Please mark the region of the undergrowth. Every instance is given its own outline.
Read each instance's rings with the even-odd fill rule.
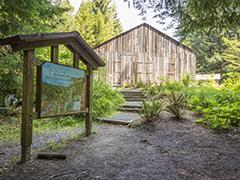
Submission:
[[[33,134],[42,134],[49,133],[53,131],[57,131],[62,129],[65,128],[70,130],[73,128],[84,128],[84,121],[78,118],[76,118],[72,116],[67,116],[69,117],[53,118],[43,119],[39,119],[33,120]],[[11,117],[11,119],[6,120],[1,120],[0,127],[0,141],[5,142],[11,140],[19,139],[20,137],[21,130],[20,123],[20,118],[15,117]]]
[[[218,84],[211,80],[206,82],[197,82],[190,80],[189,76],[184,77],[182,81],[172,81],[165,79],[158,85],[154,85],[150,86],[148,85],[143,88],[147,94],[161,95],[161,97],[169,101],[169,97],[179,95],[177,94],[182,94],[181,96],[186,98],[186,103],[179,103],[173,102],[170,108],[166,108],[173,114],[179,118],[182,116],[175,110],[180,110],[185,108],[185,104],[187,108],[202,115],[201,119],[197,120],[197,122],[206,125],[211,128],[217,130],[229,130],[235,127],[240,127],[240,74],[235,72],[235,75],[228,78],[222,84]]]

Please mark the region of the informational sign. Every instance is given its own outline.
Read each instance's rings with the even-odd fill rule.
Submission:
[[[61,115],[79,113],[85,109],[84,103],[85,91],[85,71],[83,70],[71,67],[47,62],[47,63],[42,64],[40,71],[42,71],[37,75],[41,77],[38,79],[39,83],[38,83],[40,87],[36,87],[40,89],[38,95],[40,95],[40,103],[37,107],[36,111],[38,112],[38,117],[45,117]]]

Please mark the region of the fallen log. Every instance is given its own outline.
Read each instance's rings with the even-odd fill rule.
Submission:
[[[63,154],[55,153],[48,153],[50,152],[46,153],[44,152],[42,153],[38,153],[38,154],[37,158],[40,159],[47,159],[51,160],[56,159],[63,159],[61,160],[67,159],[67,155]]]

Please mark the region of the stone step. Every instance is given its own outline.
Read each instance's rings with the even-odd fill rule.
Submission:
[[[117,124],[128,125],[128,124],[141,119],[141,117],[138,113],[124,112],[119,112],[113,115],[113,116],[101,118],[98,118],[98,120],[103,122]]]
[[[146,98],[146,96],[142,95],[141,96],[135,95],[131,95],[127,96],[124,96],[124,98]]]
[[[142,94],[142,91],[138,90],[139,91],[130,91],[126,90],[128,91],[121,90],[118,92],[125,94]]]
[[[127,112],[134,112],[139,113],[137,112],[141,111],[141,108],[127,107],[120,107],[119,106],[118,111]]]
[[[125,97],[125,100],[128,101],[142,101],[146,99],[145,97]]]
[[[127,108],[141,108],[142,106],[142,101],[128,101],[123,105],[122,106],[122,107]]]

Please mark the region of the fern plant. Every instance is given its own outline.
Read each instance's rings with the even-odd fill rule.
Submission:
[[[184,94],[185,93],[177,93],[172,91],[167,97],[167,101],[168,105],[166,107],[166,111],[167,111],[172,114],[176,116],[178,119],[182,120],[183,118],[183,112],[186,105],[186,98]]]
[[[142,109],[139,114],[140,114],[143,119],[147,122],[155,122],[159,116],[160,112],[164,109],[164,100],[160,100],[155,98],[151,98],[153,99],[143,101],[142,104]]]
[[[15,115],[19,113],[21,109],[22,108],[18,107],[19,100],[14,96],[16,95],[11,95],[11,94],[5,97],[5,106],[7,110],[8,115],[13,116],[11,115]]]

